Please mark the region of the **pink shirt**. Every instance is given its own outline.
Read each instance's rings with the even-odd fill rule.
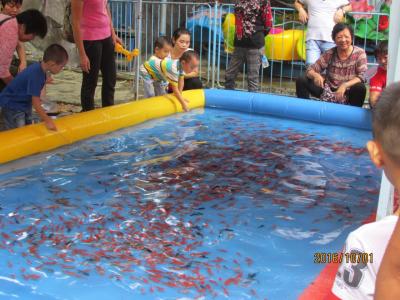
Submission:
[[[9,69],[12,61],[13,55],[18,43],[18,25],[17,21],[15,18],[8,20],[0,26],[0,78],[5,78],[11,76]],[[6,18],[8,18],[11,16],[0,14],[0,21]]]
[[[83,0],[83,10],[81,24],[82,40],[101,40],[107,38],[111,36],[110,18],[107,12],[107,0]]]

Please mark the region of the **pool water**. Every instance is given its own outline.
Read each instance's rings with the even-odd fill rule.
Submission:
[[[364,147],[370,132],[219,110],[206,109],[157,120],[50,152],[0,166],[0,298],[37,299],[280,299],[296,299],[325,266],[314,262],[314,252],[339,252],[348,233],[356,228],[376,209],[379,178],[379,173],[370,162]]]

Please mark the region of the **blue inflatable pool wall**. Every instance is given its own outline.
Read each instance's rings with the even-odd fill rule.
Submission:
[[[250,113],[270,115],[276,117],[289,118],[320,123],[331,125],[336,125],[367,130],[371,130],[371,111],[362,108],[339,104],[295,98],[294,97],[280,96],[269,94],[253,93],[230,90],[223,90],[213,89],[211,90],[205,90],[205,103],[206,107],[218,108],[245,112]]]

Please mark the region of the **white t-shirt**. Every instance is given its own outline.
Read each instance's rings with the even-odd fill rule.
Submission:
[[[349,4],[349,0],[299,0],[302,4],[306,6],[309,19],[308,19],[306,40],[320,40],[324,41],[333,42],[332,37],[331,39],[332,30],[335,24],[334,20],[334,16],[339,7],[345,6]]]
[[[388,216],[378,221],[364,225],[350,233],[346,241],[341,264],[336,275],[334,284],[331,291],[338,297],[342,299],[358,299],[362,300],[369,299],[373,300],[375,289],[376,276],[388,243],[395,227],[398,217],[396,216]],[[350,253],[355,252],[364,253],[360,256],[355,254],[351,260]],[[367,260],[356,262],[354,260],[362,257],[363,255]],[[346,262],[346,257],[350,260]],[[352,259],[354,263],[350,263]]]

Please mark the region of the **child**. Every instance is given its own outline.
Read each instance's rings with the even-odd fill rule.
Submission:
[[[161,61],[168,56],[171,50],[171,42],[168,38],[164,36],[160,36],[155,40],[154,47],[154,55],[150,57],[147,61],[142,64],[140,68],[140,74],[143,80],[144,88],[144,97],[147,98],[166,94],[166,88],[168,84],[163,75],[161,69]]]
[[[21,8],[23,0],[1,0],[2,7],[1,14],[7,15],[13,17],[20,13]],[[27,64],[25,50],[24,43],[22,42],[18,42],[16,49],[19,59],[18,73],[19,72],[20,72],[26,68]]]
[[[376,74],[371,78],[370,82],[369,99],[371,108],[374,108],[377,102],[382,91],[386,86],[387,69],[388,55],[388,43],[389,42],[385,41],[380,42],[375,50],[375,56],[377,61],[379,65]]]
[[[60,72],[68,61],[68,55],[65,49],[61,46],[57,44],[53,44],[45,50],[42,62],[38,62],[31,65],[22,72],[17,75],[5,88],[0,95],[0,108],[1,106],[6,129],[18,128],[32,123],[31,117],[32,115],[32,105],[39,116],[49,130],[58,130],[52,120],[45,112],[41,105],[40,93],[46,82],[46,73],[56,74]]]
[[[346,241],[342,262],[337,273],[332,292],[341,299],[374,299],[376,276],[388,243],[400,214],[398,209],[394,216],[388,216],[376,222],[364,225],[350,233]],[[391,85],[384,90],[373,111],[373,140],[367,143],[367,147],[372,161],[378,168],[382,168],[390,182],[399,190],[400,186],[400,118],[398,117],[400,113],[400,82]],[[363,261],[346,261],[346,255],[351,253],[361,253],[352,256],[356,258],[362,256],[367,256],[367,259]]]
[[[1,13],[7,15],[14,17],[19,13],[20,13],[20,8],[21,10],[23,0],[1,0],[2,8]]]
[[[23,42],[32,40],[37,36],[44,37],[47,32],[47,24],[46,19],[40,11],[32,9],[29,9],[19,14],[14,18],[8,16],[3,14],[0,14],[0,36],[1,43],[0,52],[0,92],[13,78],[9,71],[14,52],[18,44],[18,41]]]
[[[187,105],[189,101],[183,98],[182,94],[181,94],[184,88],[184,73],[188,74],[192,72],[198,68],[199,64],[199,57],[197,53],[192,50],[188,50],[182,54],[179,60],[168,58],[164,59],[161,64],[161,69],[165,78],[167,79],[174,94],[182,105],[183,110],[187,112],[189,110]]]

